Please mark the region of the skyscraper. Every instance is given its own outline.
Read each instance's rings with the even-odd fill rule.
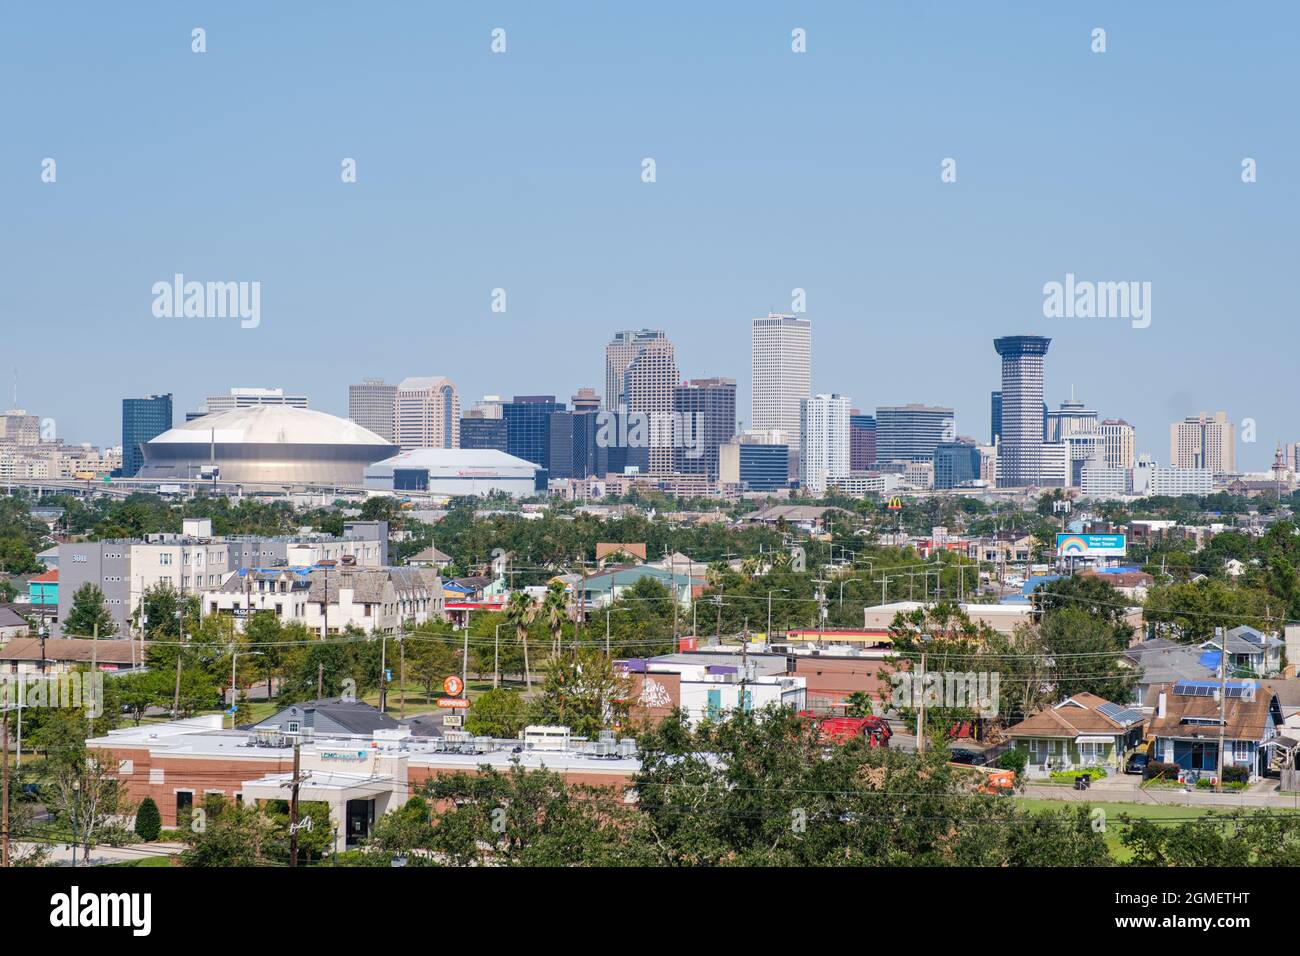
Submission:
[[[673,432],[673,413],[674,391],[680,380],[672,343],[660,333],[657,338],[644,342],[624,370],[620,392],[624,406],[630,415],[643,416],[648,426],[649,442],[646,459],[646,468],[649,474],[671,474],[674,463]]]
[[[144,460],[140,446],[173,427],[173,401],[171,393],[160,395],[153,395],[143,398],[129,398],[122,401],[122,438],[123,454],[122,477],[133,477],[139,472]]]
[[[680,441],[674,443],[674,471],[680,474],[705,474],[713,483],[719,479],[719,447],[734,438],[736,430],[736,381],[728,378],[693,379],[674,389],[674,412],[684,438],[689,438],[690,442]]]
[[[605,384],[604,407],[608,410],[614,411],[627,402],[624,394],[625,374],[629,365],[647,347],[662,348],[666,345],[671,354],[672,347],[662,330],[641,329],[617,332],[605,348]]]
[[[455,386],[446,377],[430,377],[405,378],[397,387],[393,440],[404,450],[419,448],[459,448],[460,403]]]
[[[1002,400],[1002,395],[1001,391],[993,391],[991,394],[991,419],[990,444],[996,444],[1000,438],[1001,434]]]
[[[551,417],[554,413],[566,411],[565,406],[557,401],[554,395],[517,396],[513,400],[502,404],[503,417],[507,423],[508,453],[545,469],[551,469]],[[560,477],[568,477],[566,468],[562,468]]]
[[[935,451],[933,460],[934,476],[934,489],[950,489],[959,487],[965,483],[978,480],[981,476],[981,455],[978,447],[972,443],[962,442],[946,442],[940,444]]]
[[[994,346],[1002,361],[1001,435],[998,468],[998,487],[1022,487],[1039,484],[1043,465],[1043,451],[1045,427],[1044,380],[1044,359],[1051,340],[1043,336],[1024,335],[995,338]]]
[[[1215,474],[1232,473],[1236,472],[1235,459],[1235,425],[1228,418],[1226,412],[1218,412],[1212,415],[1205,413],[1189,417],[1170,426],[1170,464],[1172,468],[1184,469],[1193,468],[1206,469]]]
[[[829,478],[849,475],[849,423],[850,399],[834,393],[816,395],[801,402],[800,436],[801,440],[799,471],[800,484],[813,495],[825,494]]]
[[[381,379],[366,378],[362,383],[350,385],[348,395],[350,420],[389,441],[393,441],[397,386],[388,384]]]
[[[876,458],[878,462],[903,461],[931,461],[936,448],[941,442],[953,441],[957,438],[954,411],[951,407],[910,404],[899,406],[884,406],[876,408]]]
[[[853,409],[850,414],[850,467],[852,471],[860,471],[870,469],[877,461],[877,423],[874,416],[861,413],[859,410]]]
[[[1135,443],[1135,428],[1124,420],[1102,420],[1100,427],[1103,443],[1103,461],[1106,468],[1133,469],[1136,460]]]
[[[752,320],[751,341],[752,381],[751,396],[751,428],[761,431],[780,431],[781,439],[789,442],[795,448],[799,447],[799,432],[802,401],[811,397],[811,320],[790,315],[772,313]]]

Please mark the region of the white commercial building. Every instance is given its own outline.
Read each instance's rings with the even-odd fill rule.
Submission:
[[[850,398],[833,393],[818,395],[801,400],[800,409],[800,430],[801,438],[799,472],[801,485],[815,496],[825,494],[829,476],[844,476],[850,473]]]
[[[422,448],[405,451],[366,468],[364,481],[367,488],[392,492],[415,491],[451,497],[487,494],[501,490],[514,497],[530,497],[546,490],[545,471],[534,464],[495,449]]]
[[[752,387],[751,425],[754,430],[767,432],[778,431],[793,448],[799,447],[801,401],[811,397],[811,320],[790,315],[773,313],[753,320],[751,341]],[[848,472],[847,463],[842,472]]]

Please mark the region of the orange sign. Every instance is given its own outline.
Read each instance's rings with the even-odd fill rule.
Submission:
[[[470,703],[467,699],[459,698],[451,698],[443,697],[436,700],[437,706],[441,708],[464,709],[469,707]]]
[[[447,695],[451,697],[460,697],[464,687],[462,679],[459,676],[453,675],[444,679],[443,686],[444,690]]]

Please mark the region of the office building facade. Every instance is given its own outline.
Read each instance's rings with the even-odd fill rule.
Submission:
[[[932,461],[935,449],[942,443],[956,440],[955,411],[950,407],[910,404],[899,406],[884,406],[876,408],[876,462],[907,461]]]
[[[963,442],[945,442],[936,447],[933,459],[933,487],[937,489],[952,489],[980,479],[981,471],[981,457],[979,449],[976,445]]]
[[[1105,467],[1114,468],[1131,469],[1134,465],[1136,458],[1135,428],[1122,419],[1101,421],[1099,428],[1103,443],[1103,459]]]
[[[1212,415],[1205,413],[1189,417],[1170,426],[1170,462],[1173,469],[1204,469],[1213,474],[1235,473],[1235,424],[1228,419],[1226,412],[1221,411]]]
[[[122,477],[135,477],[145,462],[141,446],[172,428],[173,418],[173,396],[169,393],[161,395],[124,399],[122,407]]]
[[[349,385],[348,402],[350,420],[390,442],[394,440],[394,426],[397,392],[397,386],[385,383],[382,379],[364,379],[362,383]]]
[[[674,420],[679,428],[679,440],[674,443],[674,471],[679,474],[704,474],[714,483],[719,479],[719,447],[732,440],[736,433],[736,381],[726,378],[693,379],[674,389]]]
[[[756,430],[780,433],[780,438],[795,448],[799,447],[801,402],[811,397],[811,320],[791,315],[773,313],[752,320],[751,339],[751,427]]]
[[[1046,429],[1044,395],[1044,361],[1051,339],[1041,336],[1024,335],[1000,337],[993,344],[1001,359],[1001,431],[999,448],[998,487],[1023,487],[1042,484],[1043,450]]]
[[[409,377],[397,385],[393,441],[403,450],[422,448],[459,448],[459,430],[461,414],[459,398],[454,384],[446,377]]]
[[[876,463],[877,457],[876,431],[877,425],[875,417],[853,409],[850,414],[850,467],[852,471],[861,471],[869,469]]]

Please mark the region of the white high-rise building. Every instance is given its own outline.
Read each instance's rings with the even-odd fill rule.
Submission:
[[[836,394],[821,394],[801,400],[799,431],[801,437],[799,471],[800,484],[811,493],[819,496],[825,493],[830,478],[850,475],[850,398]]]
[[[393,440],[403,451],[420,448],[459,448],[459,433],[461,413],[459,398],[455,387],[446,377],[410,377],[398,384],[397,390]]]
[[[811,320],[790,315],[772,313],[752,321],[751,354],[752,363],[751,428],[761,431],[779,431],[792,448],[800,447],[800,424],[801,402],[811,397]]]
[[[1051,339],[1033,335],[1014,335],[995,339],[994,345],[1002,364],[1001,415],[998,472],[998,487],[1020,487],[1068,484],[1069,468],[1067,459],[1063,474],[1059,470],[1061,451],[1056,449],[1049,453],[1044,451],[1046,431],[1044,396],[1044,361]]]
[[[1205,469],[1214,474],[1235,473],[1235,426],[1228,418],[1226,412],[1219,412],[1212,415],[1205,413],[1189,417],[1170,426],[1170,458],[1171,468],[1182,469]]]
[[[663,350],[665,346],[671,355],[673,346],[668,342],[665,331],[660,330],[643,329],[619,331],[605,347],[605,384],[604,407],[611,411],[617,411],[621,405],[628,405],[625,393],[625,377],[629,366],[646,348]],[[674,380],[668,387],[670,391],[678,383]],[[671,393],[667,407],[671,409]]]

